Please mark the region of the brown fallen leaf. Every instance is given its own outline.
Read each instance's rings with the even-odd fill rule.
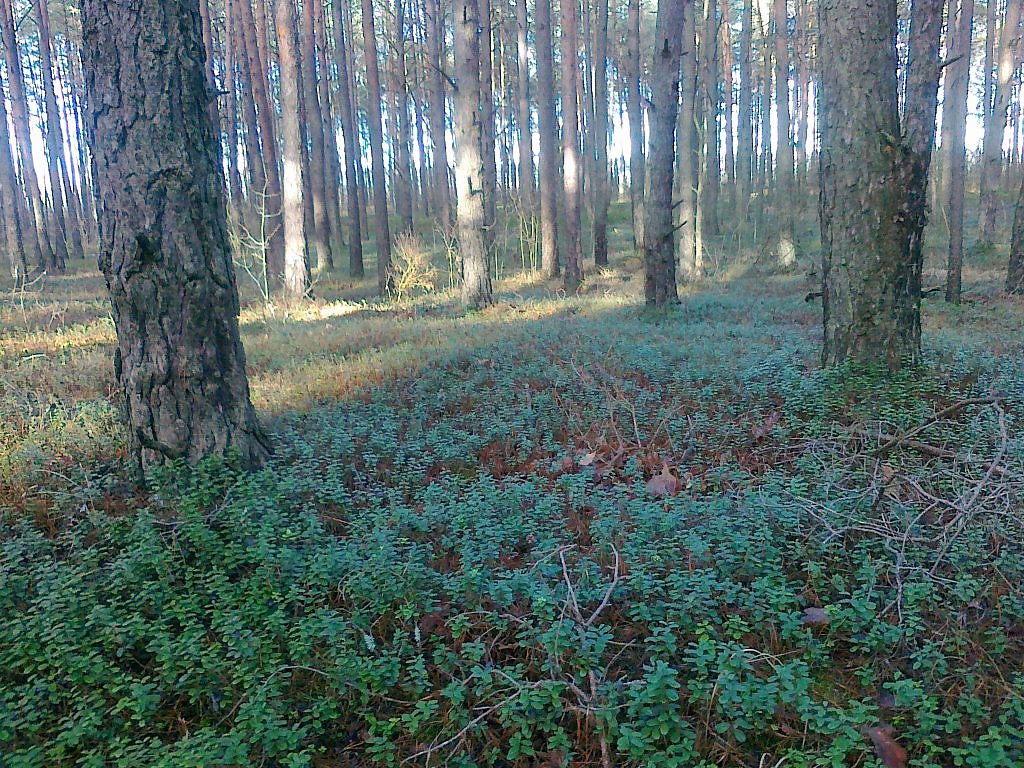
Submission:
[[[653,496],[660,497],[678,494],[681,488],[681,481],[672,474],[667,464],[663,464],[662,472],[654,476],[647,482],[645,487],[648,493],[652,494]]]
[[[895,741],[893,736],[894,732],[892,726],[883,723],[877,726],[865,727],[861,731],[870,738],[875,748],[875,752],[886,768],[905,768],[908,760],[908,755],[905,749]]]
[[[590,452],[579,458],[577,462],[579,466],[584,467],[589,466],[594,463],[597,457],[597,453],[593,452]]]

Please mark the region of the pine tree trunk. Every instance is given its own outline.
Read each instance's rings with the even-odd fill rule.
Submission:
[[[774,0],[772,19],[772,29],[774,40],[775,68],[775,93],[777,132],[775,202],[778,219],[778,231],[775,249],[778,266],[784,269],[792,268],[796,262],[797,249],[794,224],[794,151],[792,139],[790,100],[788,15],[787,0]]]
[[[394,41],[396,54],[386,61],[388,73],[388,87],[391,107],[389,118],[393,167],[392,184],[399,234],[411,233],[414,229],[412,180],[410,142],[409,100],[406,64],[407,51],[406,40],[406,0],[395,0],[394,10],[395,26],[390,36]]]
[[[697,98],[696,18],[697,8],[691,0],[684,3],[681,48],[681,95],[678,116],[678,151],[675,160],[678,169],[679,221],[680,264],[684,280],[696,280],[703,272],[702,255],[698,246],[698,183],[700,152],[696,110]],[[648,162],[648,173],[653,172]]]
[[[377,255],[378,288],[381,295],[389,295],[393,289],[393,281],[391,269],[391,248],[383,149],[383,130],[382,126],[380,77],[376,44],[375,20],[373,14],[373,0],[362,0],[362,22],[368,101],[366,112],[369,128]]]
[[[238,52],[238,62],[240,95],[239,104],[242,117],[243,135],[246,158],[246,167],[249,173],[249,200],[254,216],[260,220],[250,223],[250,235],[256,240],[262,243],[267,243],[267,233],[262,230],[267,223],[263,216],[263,202],[268,190],[265,162],[261,155],[260,142],[249,58],[245,53],[244,34],[240,17],[240,5],[248,0],[229,0],[232,8],[231,24],[235,47]]]
[[[593,258],[596,265],[603,266],[608,264],[608,248],[607,225],[609,204],[608,133],[609,104],[607,80],[608,76],[607,48],[608,44],[608,0],[598,0],[597,7],[594,52],[594,120],[593,141],[594,145],[592,183],[593,211]]]
[[[567,293],[575,293],[582,283],[581,206],[582,169],[580,152],[578,82],[578,33],[577,0],[561,0],[562,114],[562,137],[566,251],[564,285]]]
[[[37,176],[33,157],[28,105],[15,29],[11,0],[0,0],[0,30],[4,45],[15,142],[20,158],[19,162],[31,217],[29,221],[35,226],[25,226],[23,233],[31,254],[41,270],[63,271],[64,267],[59,251],[55,253],[50,244],[46,213]]]
[[[528,38],[528,13],[526,0],[516,0],[517,58],[517,115],[519,166],[519,191],[521,204],[526,216],[533,216],[535,209],[535,191],[530,93],[530,80]]]
[[[703,102],[703,161],[701,165],[701,178],[698,184],[699,200],[698,207],[702,240],[718,237],[721,231],[718,213],[721,173],[719,118],[721,111],[718,50],[719,28],[717,9],[717,0],[705,0],[703,26],[700,35],[700,91]]]
[[[352,76],[348,64],[348,50],[350,38],[350,30],[340,1],[332,4],[334,27],[335,55],[338,78],[339,100],[345,159],[346,199],[349,230],[348,244],[349,248],[349,273],[352,278],[359,279],[365,275],[362,246],[362,219],[360,194],[359,141],[358,127],[352,107]]]
[[[536,50],[538,82],[538,125],[540,137],[539,176],[541,209],[541,232],[542,268],[545,275],[555,278],[560,272],[558,236],[558,210],[557,201],[560,176],[558,169],[558,127],[555,108],[552,24],[551,15],[551,0],[536,0],[535,9]]]
[[[1006,286],[1007,292],[1018,295],[1024,295],[1024,179],[1023,177],[1016,204],[1011,237],[1010,253]]]
[[[740,215],[745,217],[750,201],[754,166],[753,117],[752,38],[753,14],[753,0],[744,0],[743,7],[739,65],[740,87],[739,91],[737,141],[737,178],[738,206]]]
[[[734,63],[732,33],[732,10],[730,0],[725,0],[722,4],[722,16],[719,46],[721,51],[721,66],[724,102],[723,106],[725,149],[725,176],[729,209],[731,212],[735,207],[735,180],[736,172],[734,111]]]
[[[823,256],[824,362],[830,366],[848,360],[897,369],[906,362],[915,363],[920,357],[921,239],[925,219],[927,179],[934,132],[939,65],[937,52],[942,20],[942,0],[920,0],[915,6],[911,30],[905,120],[902,131],[897,107],[896,50],[896,0],[887,0],[853,10],[845,0],[819,0],[821,96],[821,216]]]
[[[444,44],[444,7],[441,0],[430,0],[428,41],[430,77],[431,83],[430,91],[429,128],[434,161],[433,166],[435,203],[442,228],[446,231],[450,228],[452,222],[451,191],[446,135],[446,91],[445,84],[446,58],[443,54]]]
[[[485,225],[485,235],[489,250],[493,248],[496,232],[497,168],[495,150],[496,129],[493,79],[491,17],[491,0],[478,0],[478,19],[481,27],[480,44],[480,105],[482,125],[482,143]]]
[[[46,121],[45,137],[52,203],[57,229],[57,240],[58,252],[76,259],[84,259],[84,254],[78,212],[71,183],[69,170],[65,163],[64,151],[65,141],[54,85],[54,74],[52,60],[52,42],[47,0],[36,0],[36,7],[39,23],[39,49]]]
[[[457,213],[459,245],[463,271],[462,301],[469,308],[479,308],[491,302],[492,292],[486,231],[484,164],[482,149],[480,66],[480,22],[478,0],[455,0],[453,8],[455,73],[457,82],[455,94],[455,130]]]
[[[337,129],[331,95],[330,74],[325,9],[320,1],[312,4],[314,11],[315,48],[317,70],[319,74],[317,80],[322,130],[324,135],[325,171],[325,193],[330,224],[332,261],[330,267],[334,267],[333,255],[343,243],[340,191],[341,179],[340,157],[337,136]]]
[[[1020,44],[1020,0],[1009,0],[1006,5],[1005,13],[998,38],[998,49],[994,55],[996,70],[993,87],[991,107],[985,116],[981,171],[981,219],[979,241],[982,248],[990,247],[995,241],[999,220],[1000,207],[999,198],[1003,161],[1003,143],[1014,74],[1017,64],[1015,56],[1015,46]],[[989,36],[994,35],[994,25],[989,28]],[[996,0],[989,0],[990,6]]]
[[[238,321],[239,304],[228,239],[224,186],[214,126],[210,120],[200,21],[195,4],[184,0],[82,0],[82,23],[96,183],[104,203],[99,264],[109,289],[118,340],[114,371],[124,399],[130,439],[141,470],[171,458],[195,463],[210,455],[236,454],[247,468],[260,465],[268,454],[268,442],[251,407]]]
[[[642,249],[644,241],[644,192],[646,171],[645,164],[644,130],[640,88],[641,68],[640,39],[640,0],[628,0],[626,36],[626,105],[630,134],[630,193],[634,234],[634,246],[638,251]]]
[[[974,0],[960,0],[959,13],[955,14],[957,0],[950,0],[950,27],[955,29],[955,39],[951,46],[950,58],[961,57],[947,66],[942,123],[943,138],[942,145],[944,160],[942,168],[944,178],[941,186],[947,201],[946,219],[948,223],[949,233],[946,290],[946,301],[960,304],[961,293],[964,235],[964,210],[966,179],[966,157],[965,148],[970,69],[970,56],[973,32]]]
[[[647,167],[647,187],[645,197],[644,253],[645,257],[645,298],[648,305],[661,306],[678,301],[675,273],[675,251],[672,206],[673,179],[675,164],[675,136],[680,86],[680,59],[683,53],[685,16],[693,13],[691,0],[659,0],[654,41],[654,54],[651,76],[652,105],[650,111],[649,157]],[[684,80],[682,94],[685,100],[687,84]]]
[[[28,265],[24,245],[23,231],[26,215],[23,209],[23,197],[15,170],[15,160],[11,153],[6,100],[0,97],[0,208],[2,208],[5,243],[8,253],[11,273],[16,282],[24,280],[28,272]],[[3,77],[0,71],[0,94],[3,93]]]

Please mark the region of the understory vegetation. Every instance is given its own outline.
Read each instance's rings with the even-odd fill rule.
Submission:
[[[9,295],[0,340],[3,533],[0,539],[0,759],[4,766],[621,766],[1020,766],[1024,761],[1024,522],[1019,509],[1024,480],[1024,358],[1020,333],[1024,304],[996,293],[997,277],[971,271],[962,308],[926,301],[925,365],[893,378],[871,369],[818,369],[819,308],[804,299],[811,285],[803,274],[773,276],[727,260],[668,313],[640,310],[638,264],[631,256],[590,277],[583,297],[556,297],[538,278],[508,271],[491,309],[464,315],[440,276],[437,290],[387,306],[359,302],[360,287],[322,279],[317,300],[286,311],[252,303],[242,313],[254,400],[275,437],[275,455],[265,471],[244,475],[227,462],[167,470],[144,493],[128,484],[108,367],[114,337],[97,280],[84,270]]]

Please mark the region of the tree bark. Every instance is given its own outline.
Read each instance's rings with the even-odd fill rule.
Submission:
[[[1007,292],[1018,295],[1024,295],[1024,179],[1023,177],[1016,204],[1011,238],[1010,253],[1006,286]]]
[[[955,39],[950,47],[950,58],[960,57],[947,66],[946,73],[947,79],[943,104],[942,131],[942,148],[944,156],[942,189],[946,195],[947,209],[946,215],[949,231],[946,290],[946,301],[959,304],[961,296],[964,232],[964,211],[966,176],[966,162],[965,143],[973,30],[974,0],[961,0],[956,14],[957,0],[950,0],[950,27],[955,29]]]
[[[982,248],[991,247],[995,240],[1000,210],[999,198],[1003,161],[1003,144],[1009,103],[1013,86],[1013,77],[1017,64],[1015,53],[1020,37],[1020,23],[1021,5],[1019,0],[1009,0],[1006,4],[1005,14],[998,38],[998,49],[994,56],[996,69],[993,87],[991,107],[986,110],[985,118],[981,170],[981,219],[979,241]],[[988,35],[993,35],[994,27],[990,25]],[[989,0],[991,6],[996,0]]]
[[[365,273],[363,260],[361,223],[360,176],[358,158],[359,146],[358,127],[352,107],[352,75],[348,65],[349,29],[341,2],[332,3],[334,27],[335,55],[338,79],[340,115],[342,126],[345,161],[346,199],[349,230],[348,244],[349,248],[349,273],[352,278],[361,279]]]
[[[795,264],[797,251],[794,222],[794,151],[792,137],[790,102],[788,11],[787,0],[774,0],[772,19],[775,61],[775,91],[777,134],[775,199],[778,218],[777,242],[775,247],[778,266],[784,269],[792,268]]]
[[[558,169],[558,127],[555,110],[553,44],[551,14],[551,0],[536,0],[535,11],[536,50],[538,77],[538,122],[540,137],[539,180],[540,186],[541,218],[542,271],[549,277],[558,276],[560,269],[559,263],[557,191],[560,179]]]
[[[428,19],[429,29],[428,38],[430,77],[430,93],[429,126],[433,157],[434,192],[439,221],[446,233],[452,225],[452,218],[450,173],[446,137],[446,96],[445,77],[446,63],[444,53],[444,7],[441,0],[430,0],[430,9]]]
[[[564,191],[566,253],[564,283],[567,292],[574,293],[579,289],[583,279],[581,233],[581,202],[582,172],[580,150],[578,83],[578,37],[577,0],[561,0],[562,124],[563,177]]]
[[[82,0],[82,23],[93,154],[102,206],[100,265],[108,286],[118,338],[114,370],[123,397],[132,446],[140,471],[170,458],[194,463],[211,455],[237,454],[245,467],[256,467],[267,457],[269,445],[251,405],[238,323],[239,304],[228,239],[224,185],[214,127],[210,121],[200,20],[195,3],[184,0]]]
[[[486,232],[484,165],[482,146],[480,67],[480,22],[478,0],[455,0],[453,10],[456,79],[455,102],[455,130],[457,213],[459,244],[463,272],[462,301],[469,308],[479,308],[492,302],[492,289],[489,268],[489,253]]]
[[[739,91],[737,141],[737,202],[740,214],[745,217],[749,204],[751,192],[754,150],[752,117],[753,113],[752,50],[753,0],[744,0],[743,5],[739,67],[740,87]]]
[[[683,52],[685,15],[688,9],[692,18],[692,3],[688,0],[659,0],[656,20],[654,56],[651,71],[652,104],[650,111],[649,161],[647,167],[647,187],[645,197],[644,255],[645,259],[645,300],[648,305],[660,307],[678,301],[675,273],[675,250],[672,210],[672,196],[675,161],[675,134],[678,112],[680,81],[680,60]]]
[[[478,20],[481,28],[480,43],[480,105],[482,125],[482,144],[484,197],[485,233],[489,249],[493,248],[496,232],[497,164],[496,165],[495,142],[496,133],[492,59],[493,51],[491,25],[491,0],[478,0]]]
[[[395,22],[394,37],[396,53],[390,63],[389,89],[391,93],[391,121],[394,174],[392,178],[399,234],[406,234],[414,232],[414,223],[411,154],[408,80],[406,59],[407,55],[406,34],[406,0],[395,0]]]
[[[11,274],[17,281],[24,280],[28,272],[28,265],[24,245],[23,231],[25,224],[25,216],[22,192],[15,170],[15,161],[11,151],[6,100],[0,95],[0,208],[2,208],[5,243],[8,253]],[[3,93],[3,77],[0,71],[0,94]]]
[[[626,36],[626,91],[625,95],[630,134],[630,194],[634,232],[634,248],[639,251],[643,248],[644,238],[643,227],[645,216],[643,212],[645,179],[646,174],[643,117],[641,105],[640,81],[641,77],[640,26],[640,0],[628,0]]]
[[[383,133],[381,111],[381,96],[380,79],[373,8],[373,0],[362,0],[362,23],[368,98],[366,113],[369,127],[376,235],[378,288],[381,295],[389,295],[393,289],[393,280],[391,268],[391,248],[383,149]]]
[[[681,51],[681,72],[680,105],[678,109],[678,151],[675,160],[678,169],[679,219],[678,225],[679,231],[680,263],[684,280],[694,280],[700,277],[703,270],[703,255],[698,244],[698,188],[700,152],[696,110],[698,77],[696,39],[696,20],[697,6],[691,1],[683,3],[683,12]],[[649,166],[648,173],[654,173]]]
[[[719,222],[718,210],[721,176],[721,163],[719,118],[721,111],[721,102],[719,84],[719,21],[717,13],[717,0],[705,0],[703,24],[699,45],[701,94],[703,98],[703,161],[701,165],[701,178],[698,184],[700,233],[702,240],[718,237],[721,230]]]
[[[608,264],[608,248],[607,225],[609,204],[608,131],[609,104],[607,78],[608,74],[607,48],[608,44],[608,0],[597,0],[594,54],[594,91],[593,171],[591,175],[593,207],[593,258],[596,265],[603,266]]]
[[[859,363],[885,365],[892,371],[920,357],[921,239],[926,213],[926,189],[934,129],[939,65],[937,52],[942,18],[942,0],[921,0],[915,5],[911,28],[904,130],[900,125],[897,103],[896,50],[897,13],[895,0],[885,0],[853,10],[844,0],[819,0],[821,94],[820,98],[821,140],[820,205],[823,253],[824,361],[827,366],[849,360]]]

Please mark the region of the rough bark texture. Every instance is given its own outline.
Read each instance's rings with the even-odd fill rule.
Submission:
[[[608,243],[607,228],[609,201],[608,136],[609,105],[607,79],[608,75],[607,56],[608,34],[608,0],[597,0],[594,52],[594,83],[593,172],[591,176],[593,207],[593,258],[596,266],[608,265]]]
[[[700,157],[696,110],[697,92],[696,15],[697,9],[692,1],[684,3],[681,46],[682,70],[681,101],[678,116],[678,152],[675,159],[678,169],[678,178],[680,249],[679,259],[684,279],[692,280],[698,278],[703,270],[702,255],[697,241],[698,229],[698,181]]]
[[[459,244],[463,273],[462,302],[469,308],[478,308],[490,304],[492,293],[486,232],[484,170],[480,101],[480,39],[477,0],[455,0],[453,10],[455,71],[457,83],[455,98],[455,130],[457,213]]]
[[[294,0],[275,0],[274,20],[278,44],[278,58],[283,75],[281,79],[281,127],[283,143],[283,218],[285,249],[284,286],[286,296],[293,300],[301,299],[308,293],[310,286],[309,257],[306,234],[306,216],[304,211],[306,144],[301,122],[301,75],[298,62],[298,44],[296,12]]]
[[[528,40],[528,13],[526,0],[516,0],[517,62],[517,107],[516,118],[518,130],[518,142],[519,164],[518,185],[521,204],[526,215],[532,216],[535,209],[535,191],[530,93],[530,78]]]
[[[540,184],[542,269],[547,276],[552,277],[559,275],[558,219],[557,200],[559,183],[557,142],[558,126],[555,112],[553,44],[550,0],[536,0],[535,10],[536,20],[536,47],[538,78],[538,119],[540,138],[539,179]]]
[[[582,181],[582,168],[580,150],[578,75],[578,35],[577,0],[561,0],[562,139],[565,229],[566,246],[564,283],[567,292],[576,292],[582,283],[581,205]]]
[[[1013,86],[1013,75],[1017,64],[1015,52],[1020,35],[1021,0],[1009,0],[1006,4],[1005,14],[998,38],[998,49],[995,55],[995,71],[991,107],[985,114],[981,175],[981,219],[979,240],[982,247],[989,246],[995,241],[1000,212],[999,193],[1003,162],[1003,142],[1011,93]],[[990,25],[988,33],[992,38],[994,30]],[[989,5],[993,4],[996,0],[989,0]]]
[[[269,447],[251,405],[238,324],[239,304],[228,239],[223,181],[214,128],[209,115],[200,20],[195,3],[187,0],[83,0],[83,49],[89,96],[89,114],[97,187],[102,198],[100,266],[109,290],[118,337],[114,371],[124,399],[132,443],[141,469],[170,457],[194,463],[210,455],[235,452],[249,468],[263,463]]]
[[[15,162],[10,150],[10,142],[6,101],[0,96],[0,208],[2,208],[5,245],[8,251],[8,259],[11,273],[16,279],[24,279],[28,269],[22,233],[24,217],[23,198],[15,170]],[[0,94],[3,94],[3,77],[0,71]]]
[[[381,113],[381,89],[372,0],[362,0],[362,23],[368,99],[366,114],[369,125],[377,256],[378,288],[382,295],[390,294],[393,286],[391,267],[391,240],[387,204],[387,194],[383,148],[383,133]]]
[[[950,47],[950,58],[959,57],[947,67],[942,123],[943,138],[942,147],[944,156],[942,189],[945,193],[947,202],[946,218],[949,232],[946,290],[945,297],[948,302],[960,303],[964,237],[964,205],[966,174],[966,162],[965,143],[970,71],[970,54],[973,28],[974,0],[960,0],[958,14],[954,14],[957,4],[956,0],[950,0],[950,27],[955,29],[955,39]]]
[[[345,162],[346,197],[349,231],[349,273],[352,278],[362,278],[364,274],[359,186],[361,177],[358,171],[358,130],[352,105],[351,90],[353,86],[348,62],[349,30],[341,2],[336,2],[332,4],[334,28],[335,56],[338,74],[339,108],[342,127]]]
[[[788,269],[795,265],[797,249],[795,239],[794,214],[794,149],[792,139],[789,87],[789,45],[787,0],[774,0],[772,23],[775,48],[775,90],[777,134],[775,203],[778,219],[777,241],[775,245],[776,258],[779,268]]]
[[[13,8],[10,0],[0,0],[0,26],[4,47],[16,147],[20,156],[20,166],[30,214],[30,222],[35,226],[26,226],[23,233],[32,256],[40,269],[60,271],[65,269],[59,253],[54,253],[49,240],[47,218],[33,159],[28,105],[14,24]]]
[[[630,194],[634,232],[634,247],[638,250],[644,246],[643,225],[645,217],[643,211],[645,179],[645,148],[640,86],[641,70],[640,37],[640,0],[628,0],[626,36],[626,104],[630,133]]]
[[[647,167],[647,185],[644,208],[646,217],[644,246],[645,266],[645,298],[648,305],[659,306],[678,301],[675,273],[675,252],[672,210],[672,194],[675,163],[675,135],[678,107],[684,19],[690,0],[659,0],[656,23],[654,56],[651,77],[652,106],[650,114],[649,161]]]
[[[848,359],[860,363],[881,364],[897,370],[905,361],[916,362],[920,354],[920,237],[925,218],[925,193],[934,127],[938,70],[938,32],[941,28],[941,0],[918,0],[911,33],[905,132],[901,132],[897,105],[895,0],[878,0],[854,10],[843,0],[820,0],[819,11],[821,78],[821,188],[820,209],[823,247],[824,363],[836,364]]]

